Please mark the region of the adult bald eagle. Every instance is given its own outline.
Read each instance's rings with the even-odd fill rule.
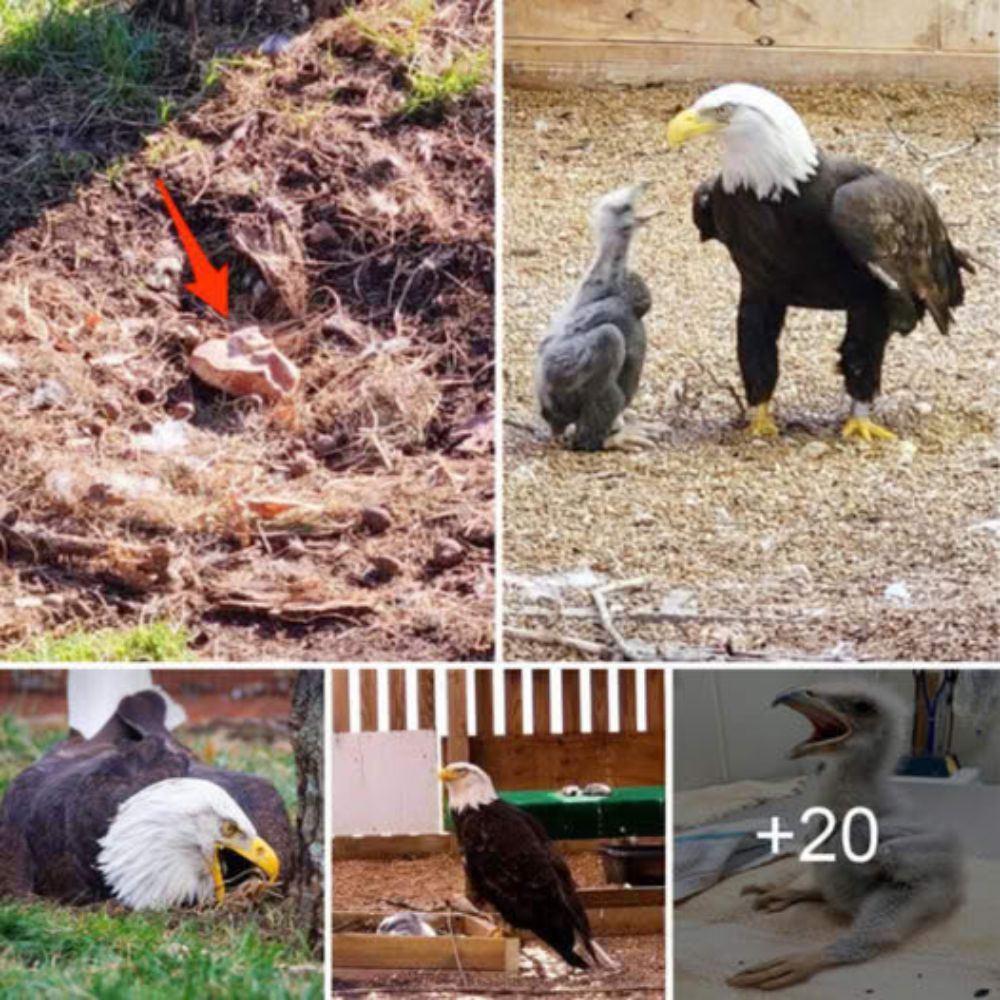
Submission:
[[[963,302],[962,270],[973,271],[968,255],[955,248],[930,196],[921,188],[856,161],[827,156],[817,149],[799,115],[779,96],[753,85],[733,83],[708,92],[670,121],[667,140],[674,146],[702,134],[718,134],[723,149],[720,176],[696,188],[693,217],[703,240],[718,239],[727,247],[742,279],[737,323],[738,355],[747,400],[752,410],[750,430],[760,436],[779,432],[768,410],[778,375],[778,341],[789,305],[847,311],[847,330],[840,347],[840,366],[853,406],[841,434],[866,440],[895,438],[893,433],[869,419],[871,404],[880,387],[884,352],[891,332],[909,333],[929,310],[938,330],[947,334],[953,309]]]
[[[475,764],[461,762],[449,764],[438,773],[447,786],[449,803],[471,888],[477,897],[493,906],[511,927],[531,931],[575,968],[585,969],[595,965],[615,967],[609,956],[592,938],[588,918],[579,897],[571,873],[542,826],[533,816],[499,799],[489,776]]]
[[[13,780],[0,805],[0,896],[39,895],[76,905],[112,898],[133,909],[156,909],[223,901],[230,888],[251,878],[273,885],[290,867],[292,838],[287,815],[277,790],[265,779],[204,765],[171,735],[165,724],[167,701],[159,691],[147,690],[123,697],[104,726],[90,737],[75,731]]]

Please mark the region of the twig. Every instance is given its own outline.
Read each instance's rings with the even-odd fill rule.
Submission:
[[[591,591],[591,596],[597,610],[602,625],[626,661],[633,661],[651,659],[655,658],[641,653],[624,637],[614,624],[605,598],[608,593],[625,589],[631,589],[637,586],[645,585],[646,580],[630,580],[602,587],[596,588]]]
[[[554,632],[537,630],[510,626],[506,626],[503,631],[505,636],[548,645],[561,645],[589,655],[601,657],[608,653],[609,649],[606,645],[570,636],[565,636]]]
[[[452,920],[452,915],[449,911],[446,916],[449,937],[452,947],[454,958],[463,986],[467,984],[468,978],[461,961]]]

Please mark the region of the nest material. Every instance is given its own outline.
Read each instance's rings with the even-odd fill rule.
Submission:
[[[429,121],[402,116],[406,76],[401,60],[368,43],[342,45],[354,29],[345,20],[318,24],[273,63],[249,52],[223,72],[213,96],[193,98],[111,178],[96,176],[9,240],[0,253],[0,449],[6,475],[2,509],[42,532],[140,547],[163,544],[169,552],[170,583],[141,591],[111,583],[98,559],[51,560],[9,555],[0,582],[0,634],[7,643],[25,640],[40,628],[59,631],[161,618],[188,625],[210,656],[227,658],[476,659],[489,655],[492,636],[492,533],[466,530],[492,513],[492,454],[468,449],[469,429],[492,411],[492,97],[487,83]],[[191,274],[171,262],[185,260],[152,178],[161,176],[214,266],[230,265],[231,327],[256,325],[301,368],[301,386],[287,407],[228,397],[191,380],[188,357],[197,344],[229,332],[183,289]],[[478,49],[491,44],[492,12],[487,6],[458,2],[441,5],[421,31],[421,45]],[[442,572],[434,556],[443,544],[460,544],[466,557]],[[365,526],[362,511],[384,507],[390,522],[377,537]],[[53,472],[72,472],[72,502],[46,486]],[[392,575],[370,572],[389,554],[400,566]],[[262,498],[291,503],[281,519]],[[211,30],[204,24],[198,44],[211,45]],[[59,92],[47,106],[70,108]],[[171,419],[183,427],[161,435]]]

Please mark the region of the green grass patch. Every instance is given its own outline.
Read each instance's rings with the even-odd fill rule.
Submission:
[[[399,0],[395,5],[377,7],[373,10],[361,9],[347,10],[344,15],[365,39],[405,65],[408,92],[403,102],[402,113],[408,115],[437,111],[471,93],[486,78],[490,65],[491,52],[487,50],[473,52],[464,50],[442,56],[432,41],[429,29],[437,11],[435,0]]]
[[[436,14],[435,0],[402,0],[392,7],[382,7],[362,13],[358,8],[346,10],[344,15],[367,41],[382,49],[395,58],[406,62],[415,58],[419,49],[423,31]]]
[[[111,0],[16,0],[0,4],[0,73],[23,78],[49,77],[65,82],[78,82],[114,106],[130,101],[154,81],[161,69],[161,36],[154,30],[139,25],[130,18],[124,4]]]
[[[436,70],[418,65],[411,67],[408,77],[410,92],[404,103],[404,113],[411,114],[440,108],[449,103],[457,101],[468,95],[482,83],[489,69],[491,52],[485,50],[475,53],[461,53],[443,68]]]
[[[39,758],[50,745],[67,735],[62,728],[39,729],[30,727],[23,721],[10,714],[5,714],[0,717],[0,795],[6,792],[7,786],[20,772]]]
[[[152,662],[181,661],[193,658],[188,646],[188,637],[185,629],[164,623],[154,623],[130,628],[101,630],[90,632],[78,631],[59,637],[41,637],[25,647],[3,653],[4,659],[17,662]]]
[[[322,994],[322,967],[311,957],[286,908],[274,906],[254,914],[200,913],[184,914],[110,913],[105,906],[78,910],[48,905],[0,903],[0,991],[6,1000],[27,1000],[77,998],[91,1000],[138,1000],[154,996],[159,1000],[226,1000],[238,996],[243,1000],[319,999]]]

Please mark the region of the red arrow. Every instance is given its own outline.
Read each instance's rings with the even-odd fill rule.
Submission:
[[[156,185],[165,203],[184,249],[190,261],[195,280],[184,286],[190,293],[201,299],[224,318],[228,318],[228,263],[217,269],[210,262],[186,223],[162,180],[157,178]]]

